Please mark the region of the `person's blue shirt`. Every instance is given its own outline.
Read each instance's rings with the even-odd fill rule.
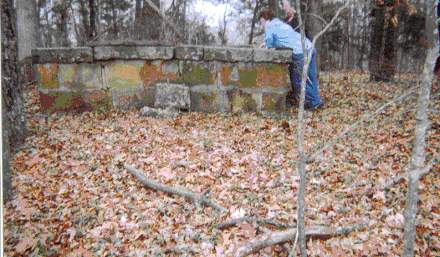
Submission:
[[[270,21],[267,21],[265,31],[265,44],[267,48],[288,48],[292,49],[294,54],[303,54],[303,51],[301,41],[301,34],[293,30],[291,26],[283,22],[277,18],[275,18]],[[312,43],[305,37],[306,50],[310,50]]]

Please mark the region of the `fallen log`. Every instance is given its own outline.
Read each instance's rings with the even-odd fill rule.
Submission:
[[[270,246],[287,242],[291,241],[295,238],[297,229],[287,229],[289,230],[275,232],[263,235],[261,238],[256,238],[251,240],[242,246],[238,248],[235,254],[236,257],[243,257],[257,252],[265,248]],[[333,237],[350,233],[350,232],[358,230],[366,226],[366,224],[361,224],[353,226],[340,228],[331,228],[323,226],[317,226],[306,228],[306,237],[308,238],[327,239]]]
[[[227,212],[228,210],[224,207],[208,199],[205,194],[200,194],[192,192],[184,188],[178,187],[170,187],[147,178],[142,172],[131,166],[126,164],[123,166],[145,186],[145,187],[170,194],[178,195],[188,199],[196,203],[199,203],[203,205],[209,206],[221,212]]]
[[[271,219],[266,219],[255,217],[241,217],[243,218],[232,219],[221,223],[217,225],[216,224],[216,228],[220,230],[235,226],[236,226],[240,223],[245,222],[255,222],[260,225],[269,225],[280,228],[292,228],[297,226],[278,222]]]

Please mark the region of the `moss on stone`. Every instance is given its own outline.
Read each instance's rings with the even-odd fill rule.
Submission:
[[[252,94],[242,93],[243,92],[238,92],[233,94],[232,99],[232,106],[233,112],[247,112],[256,111],[257,109],[257,103],[254,98],[253,100]]]
[[[213,75],[208,67],[203,67],[204,63],[187,63],[184,65],[184,69],[183,80],[186,84],[191,85],[197,85],[206,84],[204,85],[213,84],[215,81],[214,77]]]
[[[252,68],[248,69],[239,69],[239,83],[241,87],[256,87],[257,77],[257,70]]]

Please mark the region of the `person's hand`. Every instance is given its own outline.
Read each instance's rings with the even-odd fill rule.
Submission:
[[[261,44],[260,44],[259,48],[265,48],[266,47],[264,42]]]

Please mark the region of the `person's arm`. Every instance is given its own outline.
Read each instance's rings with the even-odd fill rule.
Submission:
[[[274,38],[274,34],[272,26],[268,26],[266,27],[265,36],[265,40],[264,40],[266,48],[272,48],[276,47],[274,45],[275,42]]]

